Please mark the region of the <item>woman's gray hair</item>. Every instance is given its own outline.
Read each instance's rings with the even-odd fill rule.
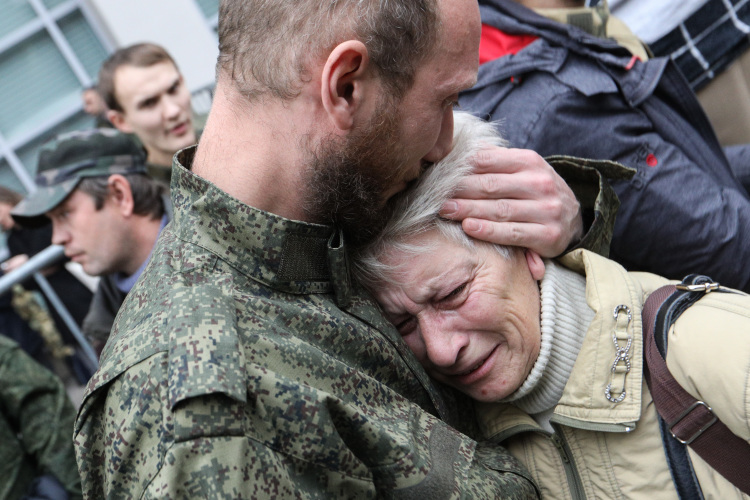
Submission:
[[[445,202],[453,196],[463,178],[471,173],[473,167],[471,159],[484,145],[506,145],[493,124],[482,120],[466,112],[456,111],[454,115],[454,138],[452,150],[446,157],[429,168],[414,185],[397,197],[394,203],[391,217],[380,234],[358,252],[355,259],[355,273],[362,284],[371,289],[375,288],[397,270],[382,261],[392,251],[420,256],[433,248],[426,244],[417,244],[410,242],[414,237],[434,229],[450,240],[471,249],[478,243],[464,233],[460,223],[441,218],[439,212]],[[491,245],[507,259],[511,253],[507,247]]]

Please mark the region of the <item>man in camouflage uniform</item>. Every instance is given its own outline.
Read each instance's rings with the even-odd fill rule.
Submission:
[[[0,335],[0,499],[16,499],[25,494],[47,492],[45,498],[81,498],[81,486],[70,436],[75,416],[75,411],[61,382],[57,377],[32,359],[14,341]]]
[[[272,2],[225,0],[220,7],[219,32],[221,49],[215,101],[199,147],[177,153],[172,176],[174,219],[161,236],[148,269],[126,299],[80,410],[73,438],[87,498],[529,498],[537,494],[522,467],[501,448],[473,440],[470,407],[433,383],[370,298],[349,275],[348,253],[376,229],[388,198],[405,187],[424,167],[444,156],[452,145],[452,106],[460,90],[473,84],[478,64],[479,17],[475,0],[318,1]],[[581,230],[579,203],[543,159],[531,153],[490,149],[477,160],[478,167],[505,178],[503,194],[512,201],[458,200],[446,212],[480,215],[503,206],[513,222],[468,220],[474,234],[501,238],[510,234],[546,255],[562,251]],[[488,182],[472,178],[462,194],[471,198],[474,185]],[[549,200],[561,210],[549,216]],[[596,172],[579,170],[579,180]],[[596,222],[610,213],[594,212]]]
[[[169,220],[170,204],[165,194],[166,186],[146,175],[145,154],[129,137],[112,129],[94,129],[63,134],[44,146],[40,152],[37,182],[38,189],[15,206],[11,213],[15,221],[22,225],[33,226],[52,220],[52,244],[64,245],[66,256],[80,263],[87,274],[102,277],[82,326],[83,332],[99,347],[103,346],[122,302],[147,264],[159,234]]]

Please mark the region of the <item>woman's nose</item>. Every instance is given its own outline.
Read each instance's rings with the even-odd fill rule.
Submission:
[[[464,345],[463,336],[454,332],[450,329],[445,321],[441,321],[434,315],[425,315],[419,319],[420,334],[424,343],[426,354],[430,363],[436,367],[449,367],[456,363],[460,350]]]

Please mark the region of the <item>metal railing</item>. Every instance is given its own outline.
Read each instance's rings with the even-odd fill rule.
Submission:
[[[50,304],[58,313],[80,346],[83,355],[81,359],[92,372],[96,371],[98,364],[98,357],[95,351],[87,340],[71,315],[45,277],[41,274],[41,270],[64,260],[64,250],[62,246],[52,245],[32,257],[28,261],[18,268],[0,277],[0,295],[9,292],[14,285],[33,277]]]

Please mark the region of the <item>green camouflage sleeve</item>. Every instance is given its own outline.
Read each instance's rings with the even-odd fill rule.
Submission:
[[[38,475],[51,474],[57,478],[72,498],[81,498],[81,485],[76,464],[71,436],[75,417],[75,411],[60,380],[53,374],[30,358],[16,343],[0,335],[0,408],[4,416],[14,429],[25,454],[32,457]],[[10,443],[2,443],[3,449]],[[3,460],[4,467],[10,464]]]
[[[166,401],[170,396],[167,386],[154,380],[165,380],[164,371],[170,368],[165,355],[155,355],[119,377],[108,387],[106,405],[90,397],[82,410],[75,436],[86,498],[115,498],[178,499],[186,498],[321,499],[482,499],[505,498],[515,500],[538,498],[532,482],[514,459],[500,446],[483,447],[407,401],[394,402],[390,415],[369,416],[361,414],[361,407],[354,407],[304,386],[287,387],[293,382],[266,371],[256,379],[260,385],[249,392],[246,403],[224,392],[186,397],[170,410]],[[294,418],[297,412],[305,412],[307,419]]]
[[[560,155],[544,158],[567,183],[576,196],[581,206],[584,219],[584,237],[566,251],[582,248],[595,252],[603,256],[608,256],[616,218],[616,214],[620,203],[618,198],[607,179],[619,180],[632,178],[636,171],[615,162],[604,160],[593,160]]]
[[[174,444],[168,451],[162,467],[147,489],[144,498],[229,498],[278,499],[286,498],[325,499],[377,498],[388,499],[470,499],[475,500],[501,498],[512,500],[538,499],[531,481],[507,453],[496,446],[478,449],[441,423],[433,420],[430,429],[425,429],[424,442],[433,448],[431,470],[426,476],[405,466],[403,475],[393,476],[387,466],[381,473],[375,468],[365,470],[359,478],[320,464],[305,463],[243,436],[201,437]],[[415,457],[394,457],[408,463]]]

